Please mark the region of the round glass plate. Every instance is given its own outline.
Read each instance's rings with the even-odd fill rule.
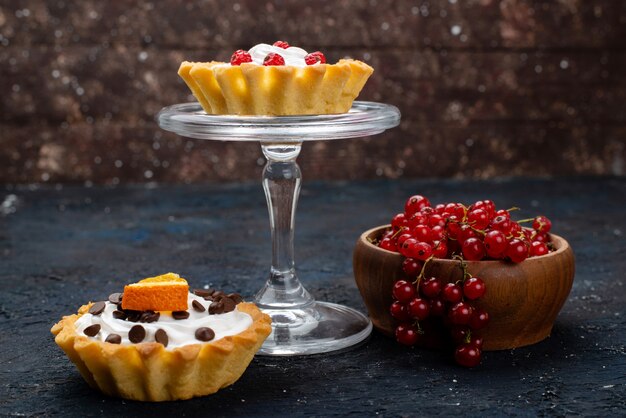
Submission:
[[[368,136],[380,133],[399,124],[401,112],[394,106],[377,102],[355,101],[350,111],[343,114],[288,116],[248,116],[226,115],[207,115],[198,102],[178,104],[163,108],[157,115],[158,124],[163,129],[191,138],[227,141],[247,141],[298,142],[314,140],[327,140]]]

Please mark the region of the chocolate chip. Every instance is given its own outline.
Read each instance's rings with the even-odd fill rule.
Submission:
[[[122,293],[114,293],[110,295],[109,294],[108,300],[113,304],[118,305],[121,303],[122,299]]]
[[[93,315],[99,315],[104,311],[105,307],[106,307],[105,302],[101,301],[98,301],[93,304],[90,308],[88,312]]]
[[[124,311],[116,310],[112,312],[112,316],[116,319],[122,320],[126,319],[127,315]]]
[[[85,328],[83,332],[84,332],[84,334],[90,337],[92,337],[96,336],[99,332],[101,328],[101,325],[97,324],[93,324]]]
[[[194,289],[193,293],[197,296],[201,297],[205,297],[210,296],[215,292],[215,290],[210,288],[208,289]]]
[[[156,342],[161,344],[165,347],[167,347],[169,340],[167,333],[162,329],[158,329],[155,334],[155,340]]]
[[[160,313],[150,310],[148,311],[143,311],[140,316],[139,321],[145,323],[150,323],[158,321],[159,317],[160,317]]]
[[[223,305],[224,306],[223,313],[227,313],[232,311],[235,309],[236,305],[236,304],[232,299],[228,297],[224,297],[221,302]]]
[[[221,302],[212,302],[209,307],[208,311],[210,315],[215,314],[219,314],[223,313],[224,309],[224,304]]]
[[[201,303],[196,300],[193,300],[192,303],[192,308],[198,312],[204,312],[206,309]]]
[[[195,338],[201,341],[210,341],[215,338],[215,333],[211,328],[207,327],[200,327],[202,328],[198,328],[195,332]]]
[[[176,320],[180,320],[187,319],[189,316],[189,312],[187,311],[173,311],[172,313],[172,317]]]
[[[231,293],[226,296],[233,300],[236,304],[243,302],[243,299],[241,295],[237,293]]]
[[[126,310],[123,312],[125,312],[127,316],[127,320],[131,322],[137,322],[140,320],[142,312],[140,311],[130,310]]]
[[[113,344],[120,344],[122,339],[121,340],[121,336],[117,334],[109,334],[104,341]]]
[[[133,343],[137,343],[141,342],[145,338],[146,332],[142,325],[134,325],[130,330],[128,336],[129,340]]]

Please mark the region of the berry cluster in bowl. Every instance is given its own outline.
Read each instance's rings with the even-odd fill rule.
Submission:
[[[511,212],[519,208],[497,209],[494,203],[489,200],[478,201],[469,206],[458,203],[439,204],[432,208],[428,199],[420,195],[410,196],[406,202],[404,212],[396,214],[391,221],[392,228],[386,232],[378,243],[379,247],[389,251],[399,252],[403,256],[420,260],[426,260],[432,255],[438,258],[451,258],[455,255],[462,255],[464,259],[473,261],[493,259],[504,259],[517,263],[524,261],[527,257],[544,255],[551,251],[549,234],[552,223],[547,217],[543,216],[516,221],[511,218]],[[524,228],[521,224],[532,222],[532,228]]]
[[[285,50],[285,53],[277,52],[270,52],[265,55],[262,61],[262,65],[267,66],[279,66],[286,65],[285,58],[287,54],[298,56],[302,56],[304,64],[308,65],[321,64],[326,64],[326,59],[323,53],[319,51],[308,53],[300,48],[293,47],[286,42],[278,40],[272,46],[274,51],[281,49]],[[254,63],[252,50],[248,50],[248,51],[240,49],[235,51],[231,56],[230,63],[233,66],[238,66],[244,63]]]
[[[416,345],[424,331],[422,324],[427,318],[439,318],[441,324],[447,328],[453,341],[457,344],[454,356],[458,364],[468,367],[477,366],[481,360],[483,341],[479,331],[488,325],[490,320],[489,313],[473,304],[485,295],[487,289],[483,280],[469,273],[466,261],[505,260],[519,264],[528,258],[548,254],[553,248],[550,239],[551,220],[543,216],[517,221],[511,219],[511,212],[518,208],[498,210],[491,200],[482,200],[468,206],[458,203],[439,204],[433,207],[428,199],[420,195],[414,195],[407,200],[403,212],[394,216],[389,229],[374,243],[382,249],[399,253],[403,256],[402,269],[407,278],[395,281],[392,291],[393,301],[390,307],[390,315],[396,319],[395,337],[399,343],[410,346]],[[462,271],[462,279],[452,283],[445,277],[427,276],[427,264],[435,258],[457,260]],[[521,227],[522,223],[532,223],[532,228]]]

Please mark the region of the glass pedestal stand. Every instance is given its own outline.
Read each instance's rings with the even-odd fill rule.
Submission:
[[[198,103],[179,104],[162,109],[157,118],[160,127],[186,137],[226,141],[259,141],[267,161],[263,173],[262,182],[269,210],[272,242],[272,260],[269,277],[261,290],[256,294],[254,301],[260,309],[272,317],[272,332],[263,345],[259,354],[272,355],[307,355],[339,350],[356,344],[367,338],[373,327],[366,316],[351,308],[331,303],[316,301],[300,283],[295,269],[293,240],[295,213],[302,179],[300,169],[296,161],[303,142],[308,141],[361,137],[380,133],[399,124],[400,112],[393,106],[371,102],[354,102],[352,109],[346,114],[275,117],[253,116],[227,116],[207,115]]]

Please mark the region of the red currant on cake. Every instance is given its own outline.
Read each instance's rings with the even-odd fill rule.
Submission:
[[[274,53],[269,53],[265,58],[263,64],[265,66],[276,66],[285,65],[285,63],[284,59],[281,55]]]
[[[230,65],[237,66],[243,63],[245,63],[252,62],[252,58],[250,54],[246,51],[241,49],[236,51],[232,54],[230,61]]]
[[[305,63],[308,65],[313,65],[318,63],[322,64],[326,64],[326,59],[323,53],[319,51],[315,51],[306,55],[304,59],[305,59]]]
[[[286,49],[290,47],[290,46],[287,42],[278,40],[273,45],[273,46],[278,47],[284,49]]]

